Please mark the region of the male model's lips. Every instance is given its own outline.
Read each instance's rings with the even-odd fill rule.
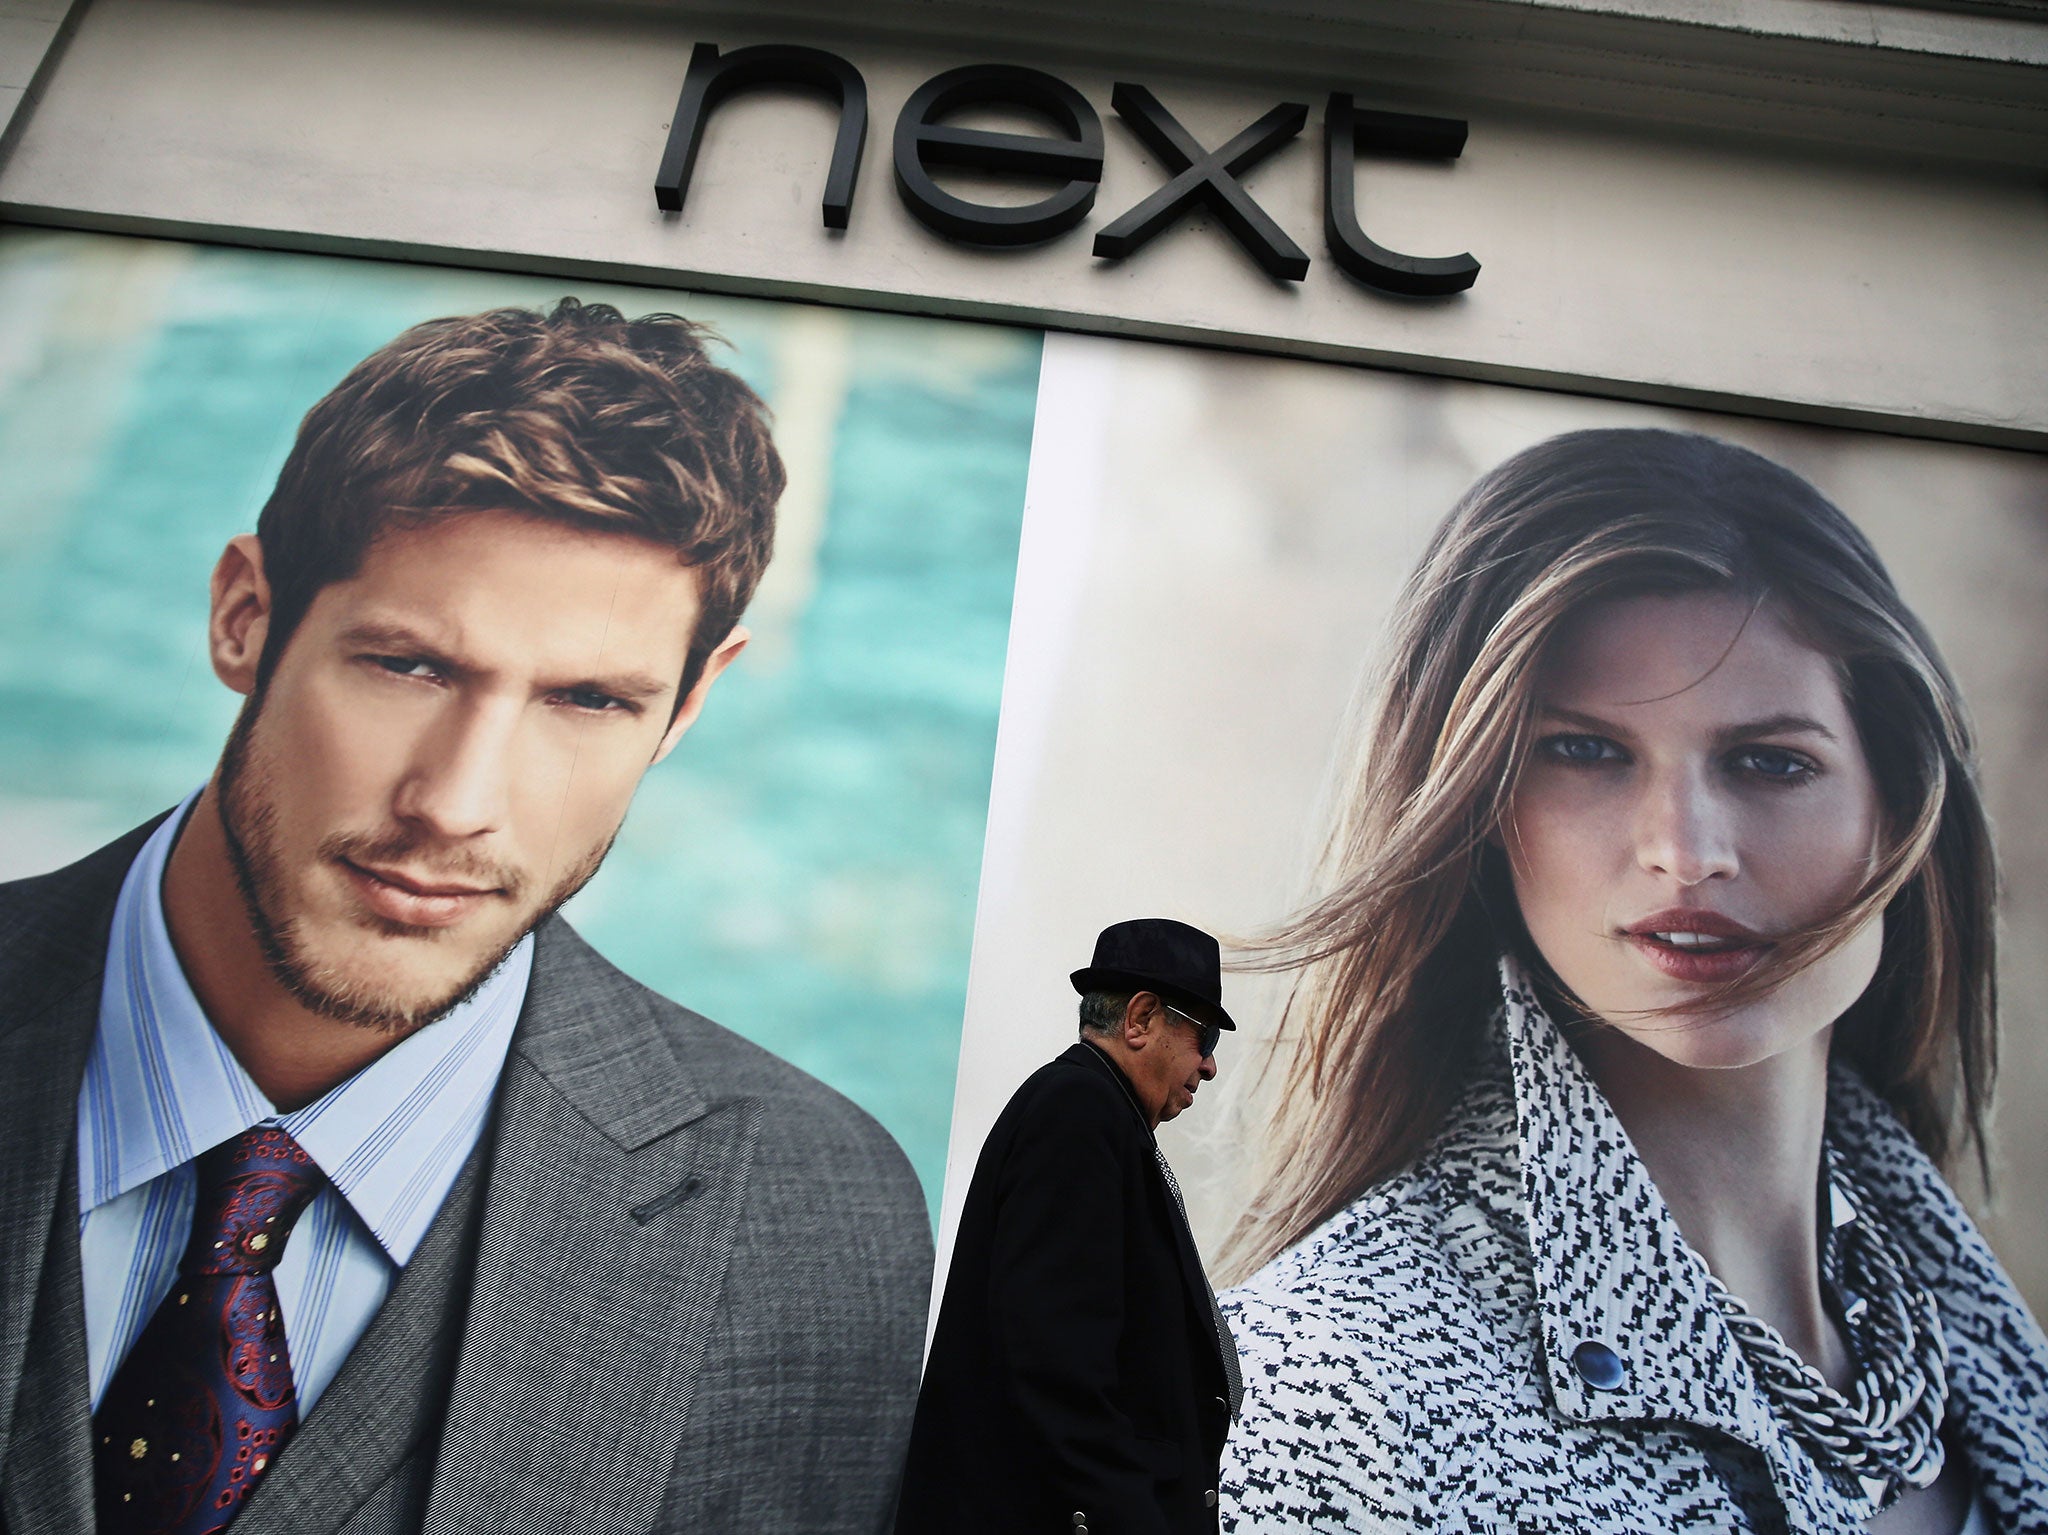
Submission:
[[[456,924],[501,891],[496,887],[475,886],[411,875],[395,869],[371,868],[344,858],[338,862],[359,896],[372,911],[389,921],[415,927],[444,927]]]
[[[1733,980],[1751,969],[1771,946],[1769,940],[1736,920],[1704,908],[1670,908],[1625,925],[1621,934],[1655,969],[1676,980],[1692,983],[1709,983]]]

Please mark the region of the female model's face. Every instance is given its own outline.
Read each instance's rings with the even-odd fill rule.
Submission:
[[[1777,942],[1831,915],[1858,889],[1877,855],[1881,817],[1878,791],[1832,661],[1794,636],[1773,609],[1724,592],[1621,598],[1587,607],[1562,629],[1538,675],[1535,749],[1519,780],[1503,832],[1522,918],[1544,958],[1581,1001],[1621,1031],[1675,1063],[1700,1067],[1744,1067],[1802,1045],[1815,1045],[1872,979],[1881,949],[1878,918],[1752,1004],[1717,1012],[1716,990],[1758,964]]]

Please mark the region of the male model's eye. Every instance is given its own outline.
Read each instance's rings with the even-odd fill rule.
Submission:
[[[391,655],[369,655],[360,658],[393,675],[426,679],[436,679],[442,674],[432,662],[420,657]]]
[[[1546,737],[1539,744],[1539,751],[1553,760],[1572,765],[1588,766],[1627,761],[1626,754],[1618,744],[1606,738],[1588,734],[1566,733]]]
[[[1784,785],[1803,784],[1817,777],[1821,769],[1815,761],[1804,754],[1787,748],[1766,746],[1746,746],[1731,754],[1731,764],[1736,771],[1767,782]]]
[[[555,695],[557,699],[579,712],[598,713],[616,712],[631,713],[638,712],[636,705],[597,689],[587,688],[562,689]]]

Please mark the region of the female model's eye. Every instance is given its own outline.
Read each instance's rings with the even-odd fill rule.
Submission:
[[[1764,780],[1777,783],[1803,783],[1818,773],[1818,765],[1804,754],[1780,747],[1753,746],[1740,749],[1733,757],[1734,764],[1739,770]]]
[[[1615,742],[1602,737],[1586,734],[1558,734],[1543,739],[1539,749],[1554,760],[1575,765],[1589,765],[1626,760],[1625,754]]]

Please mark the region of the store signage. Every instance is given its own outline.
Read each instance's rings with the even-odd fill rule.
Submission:
[[[1092,210],[1104,165],[1102,120],[1084,96],[1051,74],[1019,66],[979,65],[942,72],[912,91],[895,123],[891,153],[898,193],[910,213],[948,240],[968,245],[1012,247],[1053,240],[1077,226]],[[1239,177],[1301,133],[1309,108],[1296,102],[1277,106],[1218,147],[1203,146],[1143,85],[1117,83],[1111,106],[1170,172],[1170,180],[1096,232],[1093,253],[1109,262],[1127,258],[1191,210],[1205,210],[1275,280],[1302,281],[1311,259],[1249,194]],[[680,212],[707,121],[720,102],[741,91],[768,85],[821,91],[837,104],[839,120],[822,202],[824,226],[846,229],[868,127],[867,90],[859,70],[834,53],[793,45],[757,45],[722,54],[714,43],[694,48],[654,187],[659,208]],[[1332,261],[1351,278],[1380,291],[1422,296],[1452,294],[1473,286],[1480,264],[1469,255],[1418,258],[1385,248],[1365,234],[1356,200],[1356,164],[1361,155],[1454,159],[1462,153],[1467,129],[1460,120],[1360,109],[1349,94],[1334,93],[1325,109],[1325,238]],[[946,166],[1055,186],[1045,196],[1020,206],[979,203],[942,188],[932,170]],[[974,107],[1021,110],[1048,123],[1049,134],[1017,133],[951,125],[948,119]]]

